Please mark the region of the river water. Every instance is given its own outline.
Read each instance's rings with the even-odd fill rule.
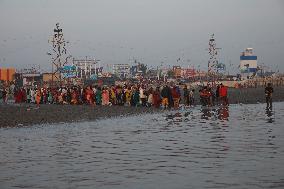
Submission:
[[[0,188],[121,188],[272,188],[284,188],[284,103],[275,103],[273,111],[265,111],[265,104],[247,105],[232,105],[228,108],[203,108],[199,106],[191,109],[128,117],[122,117],[97,121],[68,124],[43,125],[20,128],[12,128],[0,129]]]

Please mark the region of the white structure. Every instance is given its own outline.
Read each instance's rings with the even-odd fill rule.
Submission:
[[[97,66],[99,60],[91,59],[87,59],[87,56],[86,59],[79,60],[73,59],[73,65],[76,66],[77,77],[83,79],[87,79],[91,78],[93,74],[98,76],[99,68],[101,68],[100,65]]]
[[[250,77],[256,74],[257,70],[257,56],[253,55],[253,48],[246,48],[244,52],[241,53],[240,58],[240,68],[241,76],[244,78]]]
[[[129,76],[130,74],[130,65],[128,64],[114,64],[112,70],[113,68],[113,74],[117,75],[119,77],[125,78]]]

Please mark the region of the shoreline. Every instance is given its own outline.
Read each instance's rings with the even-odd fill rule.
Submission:
[[[266,103],[265,95],[264,91],[265,91],[264,87],[260,87],[256,88],[241,88],[237,89],[233,88],[229,88],[228,93],[229,103],[232,104],[238,104],[240,103],[247,104]],[[280,102],[284,101],[284,86],[279,86],[275,87],[272,88],[274,88],[274,92],[272,98],[274,103],[275,102]]]
[[[90,121],[95,121],[100,119],[104,119],[123,116],[138,115],[140,114],[158,112],[159,109],[150,108],[146,107],[139,107],[117,106],[103,106],[77,105],[40,105],[40,108],[36,109],[36,105],[26,104],[21,104],[5,105],[1,104],[0,107],[0,128],[19,127],[44,124],[67,123],[75,122]]]
[[[34,104],[0,104],[0,128],[19,127],[35,125],[46,124],[65,123],[87,121],[95,121],[100,119],[116,117],[123,116],[136,115],[148,113],[153,113],[158,112],[163,110],[159,109],[145,107],[140,107],[118,106],[119,105],[111,106],[95,106],[95,107],[88,105],[40,105],[40,109],[36,109]],[[229,103],[232,104],[248,104],[265,103],[264,88],[246,88],[236,89],[230,88],[228,92]],[[284,101],[284,87],[274,87],[273,102],[279,102]],[[196,105],[200,105],[199,100],[198,92],[195,92],[195,99]]]

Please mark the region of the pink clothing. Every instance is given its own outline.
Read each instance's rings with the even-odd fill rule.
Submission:
[[[109,94],[108,90],[103,90],[102,95],[102,105],[108,105],[109,103]]]

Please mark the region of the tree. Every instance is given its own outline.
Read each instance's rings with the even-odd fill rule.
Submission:
[[[167,74],[168,78],[174,78],[175,74],[173,70],[168,70]]]
[[[144,76],[145,74],[146,76],[147,69],[147,65],[140,63],[139,64],[139,71],[140,69]]]

